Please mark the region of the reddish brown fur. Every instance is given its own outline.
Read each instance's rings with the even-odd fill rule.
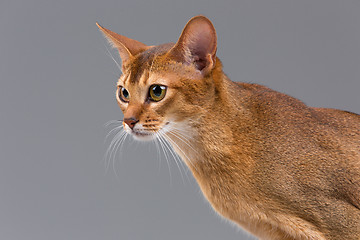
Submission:
[[[300,101],[289,96],[255,84],[239,83],[231,82],[223,72],[220,60],[216,58],[214,50],[205,59],[206,64],[205,71],[196,69],[196,65],[185,63],[173,51],[180,42],[150,48],[133,56],[123,59],[123,74],[117,85],[127,88],[131,97],[129,103],[125,104],[117,99],[125,117],[135,117],[146,131],[155,132],[173,123],[183,130],[183,136],[177,131],[170,130],[165,134],[169,142],[192,171],[204,194],[216,211],[262,239],[360,239],[360,115],[339,110],[308,107]],[[168,89],[165,98],[159,102],[148,102],[146,98],[150,84],[159,84],[166,85]],[[209,31],[213,28],[211,22],[200,15],[192,19],[189,24],[207,24]],[[184,30],[180,39],[192,36],[194,30]]]

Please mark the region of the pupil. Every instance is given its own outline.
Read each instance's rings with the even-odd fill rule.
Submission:
[[[128,98],[128,93],[126,89],[123,89],[122,92],[123,92],[123,96],[126,98]]]
[[[159,86],[155,86],[153,89],[153,91],[154,95],[158,97],[161,96],[162,90],[163,89]]]

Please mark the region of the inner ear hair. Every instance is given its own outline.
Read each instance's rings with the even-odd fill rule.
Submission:
[[[194,64],[195,68],[205,74],[212,70],[215,64],[217,44],[216,32],[214,27],[210,20],[203,16],[196,16],[189,21],[184,28],[181,35],[178,40],[174,47],[170,50],[170,54],[177,60],[182,62],[186,64]]]
[[[100,24],[96,23],[99,29],[101,30],[105,37],[113,47],[118,49],[122,62],[127,62],[131,58],[136,55],[150,48],[152,46],[148,46],[136,40],[123,36],[101,26]]]

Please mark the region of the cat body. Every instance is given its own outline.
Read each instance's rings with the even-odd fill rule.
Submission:
[[[257,84],[232,82],[222,71],[222,64],[216,56],[216,34],[212,23],[205,17],[200,16],[192,18],[185,27],[177,43],[154,46],[148,46],[110,31],[98,25],[110,42],[118,49],[123,62],[123,74],[118,81],[117,100],[124,114],[124,129],[139,140],[149,140],[160,136],[168,141],[192,172],[205,196],[217,212],[261,239],[360,239],[360,115],[339,110],[308,107],[299,100]]]

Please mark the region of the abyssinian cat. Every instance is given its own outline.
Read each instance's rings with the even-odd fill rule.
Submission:
[[[159,137],[166,139],[192,172],[205,196],[217,212],[261,239],[347,239],[360,239],[360,115],[340,110],[309,107],[297,99],[256,84],[232,82],[223,72],[220,60],[216,57],[217,43],[216,32],[210,20],[203,16],[197,16],[188,21],[177,42],[155,46],[149,46],[113,32],[97,25],[112,45],[118,49],[122,62],[122,75],[117,82],[117,101],[124,115],[123,124],[126,131],[138,140],[150,140]]]

